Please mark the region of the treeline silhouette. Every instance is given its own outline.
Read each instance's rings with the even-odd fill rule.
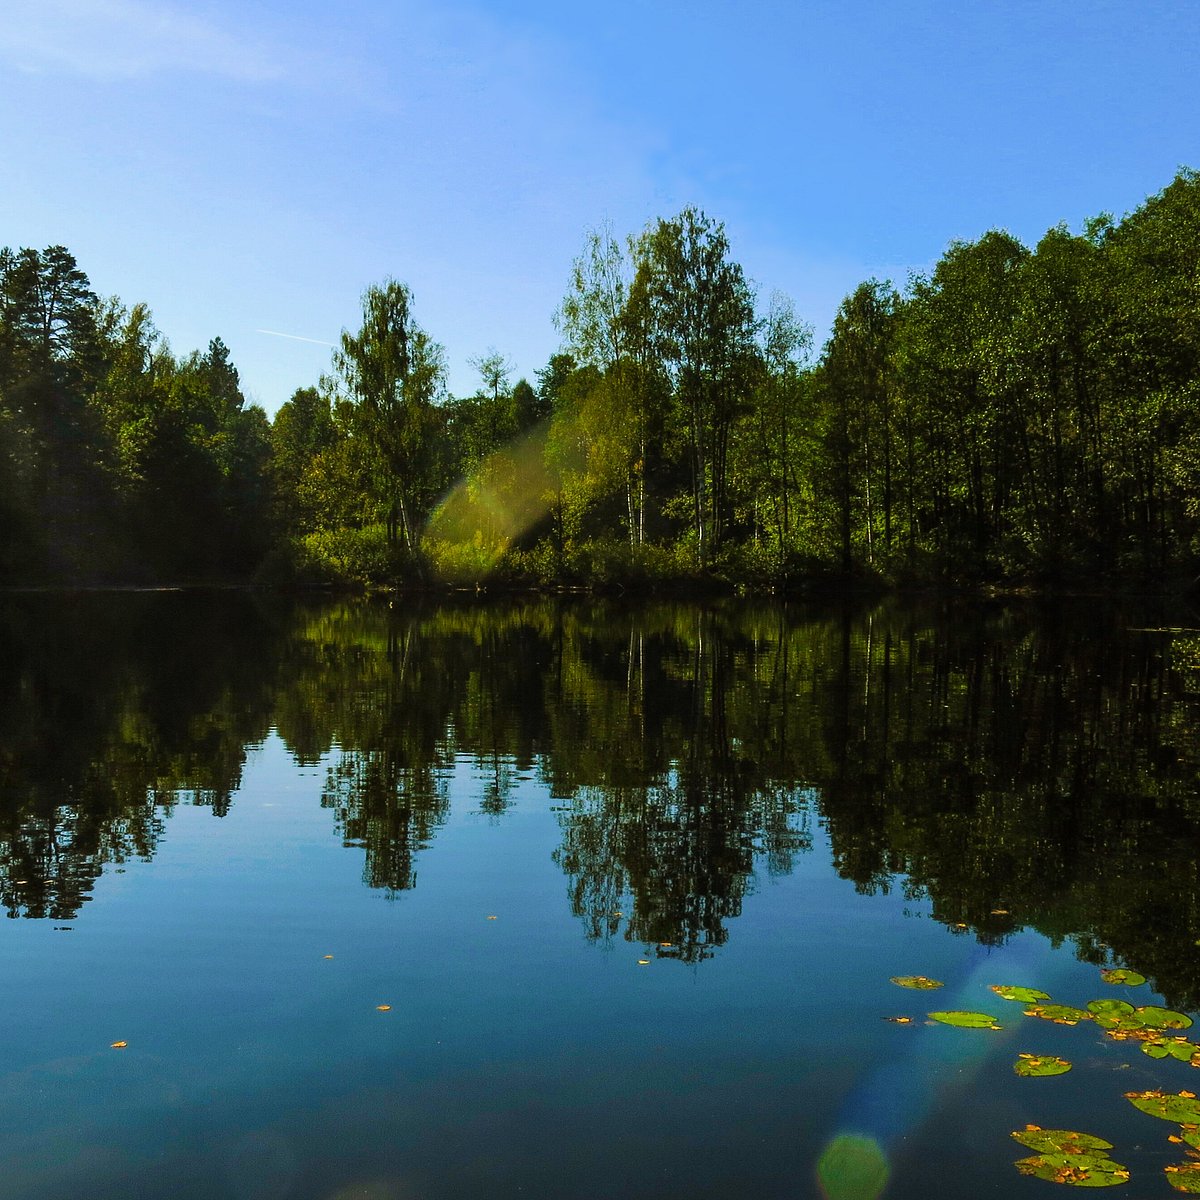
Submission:
[[[1173,1004],[1200,1008],[1200,870],[1193,850],[1200,838],[1199,635],[1140,628],[1122,613],[1091,606],[827,610],[664,606],[621,609],[594,602],[451,606],[404,611],[362,601],[317,608],[257,602],[237,594],[164,594],[82,598],[10,597],[0,607],[0,893],[10,916],[74,918],[107,865],[153,856],[176,804],[206,804],[219,819],[234,805],[247,750],[276,730],[298,763],[327,765],[319,796],[337,836],[363,858],[364,883],[399,894],[410,888],[449,811],[457,762],[472,763],[471,805],[501,822],[521,777],[539,779],[562,830],[554,859],[565,878],[565,903],[597,944],[623,937],[692,963],[718,952],[755,887],[827,836],[835,869],[865,893],[895,889],[930,900],[935,919],[988,943],[1026,927],[1073,943],[1087,959],[1124,962],[1148,975]]]
[[[1196,574],[1200,481],[1200,177],[1186,169],[1133,213],[1050,230],[1032,250],[1002,230],[951,245],[932,270],[903,287],[870,279],[843,301],[822,351],[785,296],[756,297],[720,224],[693,207],[623,240],[607,228],[589,232],[555,317],[563,344],[529,384],[496,349],[474,358],[481,384],[472,396],[447,394],[444,348],[416,320],[410,287],[391,279],[366,288],[359,328],[343,331],[328,374],[295,393],[272,418],[246,402],[226,345],[215,337],[205,351],[176,356],[155,329],[147,305],[99,299],[65,247],[0,251],[0,582],[247,580],[427,585],[430,581],[599,584],[702,580],[780,586],[817,574],[872,574],[889,580],[1181,579]]]

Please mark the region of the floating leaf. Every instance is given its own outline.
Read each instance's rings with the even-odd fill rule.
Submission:
[[[332,960],[334,956],[331,954],[327,954],[323,956],[324,961],[325,960]]]
[[[669,948],[673,947],[673,943],[669,942],[660,942],[659,945],[662,948]]]
[[[387,1004],[376,1005],[376,1010],[380,1012],[386,1012],[391,1011],[392,1006]]]
[[[1087,1009],[1095,1015],[1112,1018],[1128,1016],[1135,1012],[1134,1006],[1126,1001],[1117,999],[1098,999],[1088,1002]]]
[[[955,1010],[949,1011],[931,1012],[927,1014],[930,1019],[943,1024],[964,1028],[977,1028],[1000,1029],[997,1019],[992,1015],[980,1012]]]
[[[1129,1180],[1129,1170],[1101,1153],[1093,1154],[1060,1154],[1054,1153],[1035,1156],[1020,1160],[1016,1164],[1019,1171],[1024,1175],[1073,1186],[1092,1187],[1103,1187],[1123,1184]]]
[[[890,981],[894,984],[906,988],[921,990],[930,990],[943,987],[944,983],[924,976],[908,976],[892,977]]]
[[[1072,1064],[1067,1060],[1054,1056],[1041,1056],[1022,1053],[1014,1065],[1014,1071],[1018,1076],[1027,1077],[1037,1077],[1061,1075],[1071,1070]]]
[[[900,1024],[913,1024],[913,1018],[906,1016],[891,1016],[883,1018],[883,1019],[889,1022]]]
[[[1165,1093],[1159,1090],[1141,1092],[1129,1092],[1124,1095],[1135,1107],[1151,1116],[1185,1125],[1200,1125],[1200,1106],[1197,1102],[1195,1094],[1185,1091],[1177,1093]]]
[[[1033,1004],[1039,1001],[1049,999],[1049,995],[1042,991],[1028,987],[1004,985],[991,985],[991,990],[997,994],[1000,998],[1025,1004]]]
[[[1180,1141],[1195,1149],[1200,1149],[1200,1126],[1189,1123],[1181,1125],[1181,1134]]]
[[[640,959],[636,961],[638,961],[638,965],[649,965],[650,960],[646,959]]]
[[[128,1044],[127,1042],[122,1040],[123,1041],[116,1041],[110,1044],[112,1049],[122,1049],[127,1048]]]
[[[1183,1037],[1172,1039],[1159,1039],[1143,1042],[1142,1051],[1150,1057],[1156,1059],[1163,1059],[1169,1056],[1181,1061],[1194,1065],[1198,1065],[1197,1059],[1200,1054],[1200,1046]]]
[[[1072,1006],[1052,1004],[1050,1005],[1036,1004],[1025,1011],[1025,1015],[1038,1017],[1056,1023],[1068,1025],[1074,1025],[1083,1020],[1091,1019],[1092,1014],[1084,1010]]]
[[[1100,971],[1102,980],[1106,983],[1116,985],[1138,986],[1146,983],[1146,978],[1137,972],[1124,968],[1107,968]]]
[[[1156,1006],[1144,1006],[1136,1009],[1136,1014],[1144,1026],[1156,1029],[1187,1029],[1193,1024],[1192,1018],[1183,1013]]]
[[[1035,1125],[1029,1125],[1023,1130],[1015,1131],[1010,1135],[1021,1144],[1042,1154],[1053,1153],[1081,1154],[1087,1152],[1106,1151],[1112,1148],[1112,1143],[1090,1134],[1067,1130],[1045,1129]]]
[[[1194,1162],[1186,1164],[1169,1165],[1164,1168],[1167,1180],[1174,1189],[1187,1193],[1200,1193],[1200,1163]]]
[[[1010,915],[1009,910],[1005,909],[998,908],[990,911],[990,915],[1006,915],[1004,916]]]
[[[493,921],[498,919],[496,915],[487,915],[486,920]]]

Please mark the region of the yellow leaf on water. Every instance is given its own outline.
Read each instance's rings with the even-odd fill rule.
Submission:
[[[887,1021],[899,1024],[911,1024],[913,1020],[911,1017],[905,1016],[891,1016],[883,1018]]]
[[[638,962],[639,965],[648,965],[651,960],[643,959],[639,959]]]
[[[392,1006],[387,1004],[382,1004],[376,1006],[377,1011],[384,1012],[391,1011]]]
[[[331,954],[327,954],[322,957],[326,960],[332,960],[334,956]]]
[[[673,946],[673,943],[667,942],[660,942],[659,945],[663,948],[669,948]]]
[[[127,1047],[128,1043],[125,1041],[116,1041],[111,1044],[111,1048],[118,1049],[123,1049]]]

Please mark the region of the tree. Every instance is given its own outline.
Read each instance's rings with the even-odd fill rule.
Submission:
[[[722,225],[691,206],[672,220],[661,220],[638,239],[634,253],[636,272],[630,295],[629,310],[640,315],[653,346],[672,383],[678,423],[682,425],[691,478],[692,522],[697,551],[702,559],[721,542],[728,513],[729,449],[735,421],[744,408],[756,355],[753,298],[740,266],[729,259],[729,244]]]
[[[889,284],[873,280],[862,284],[842,302],[834,321],[833,334],[824,353],[825,447],[829,470],[828,481],[835,501],[842,567],[851,566],[853,534],[859,530],[868,563],[875,563],[877,540],[881,539],[883,556],[889,555],[892,547],[894,470],[894,389],[890,361],[892,334],[900,299]]]
[[[443,349],[411,319],[412,296],[407,286],[390,279],[367,289],[362,298],[363,322],[358,334],[342,331],[340,349],[334,353],[335,365],[353,396],[355,434],[370,450],[374,486],[386,520],[389,541],[395,543],[400,537],[411,556],[415,555],[421,522],[431,502],[432,449],[436,421],[433,406],[444,389],[445,366]]]

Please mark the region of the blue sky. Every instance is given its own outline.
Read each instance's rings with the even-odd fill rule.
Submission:
[[[1180,165],[1200,166],[1200,4],[1184,1],[1002,3],[756,3],[751,0],[610,0],[606,4],[400,0],[5,0],[0,43],[0,245],[68,245],[99,292],[147,302],[177,353],[225,339],[249,396],[272,413],[297,387],[316,382],[341,328],[357,326],[361,290],[390,275],[413,288],[417,320],[447,348],[452,391],[473,391],[478,379],[467,360],[496,347],[529,379],[559,345],[552,319],[587,228],[608,220],[621,235],[694,203],[725,223],[736,255],[765,298],[786,291],[822,342],[839,300],[861,280],[929,268],[950,241],[1000,226],[1032,244],[1048,227],[1108,210],[1120,215],[1169,182]]]

